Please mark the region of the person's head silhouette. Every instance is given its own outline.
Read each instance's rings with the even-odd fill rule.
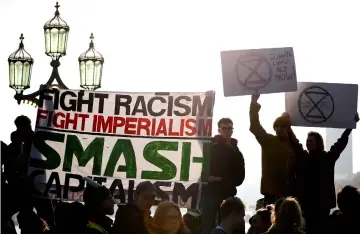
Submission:
[[[27,116],[21,115],[16,118],[14,122],[18,131],[26,131],[31,130],[31,121]]]

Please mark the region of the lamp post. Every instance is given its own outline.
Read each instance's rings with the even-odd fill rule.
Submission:
[[[47,87],[56,86],[61,89],[68,89],[61,79],[58,70],[60,63],[60,58],[66,55],[67,44],[69,31],[70,29],[66,22],[60,17],[59,8],[60,6],[57,1],[55,8],[56,8],[55,15],[52,19],[45,23],[44,27],[45,45],[45,54],[53,59],[50,64],[53,67],[52,72],[48,80],[44,85]],[[31,76],[32,68],[34,61],[30,54],[24,49],[23,34],[21,34],[19,48],[8,57],[9,69],[9,86],[17,92],[14,97],[17,101],[19,105],[22,101],[38,105],[38,97],[40,93],[40,89],[30,94],[25,95],[23,92],[30,87]],[[81,87],[87,90],[95,90],[101,87],[101,82],[104,59],[102,55],[95,50],[93,40],[94,38],[92,33],[91,33],[89,49],[78,57],[80,72],[80,87]],[[56,81],[57,85],[52,83]]]

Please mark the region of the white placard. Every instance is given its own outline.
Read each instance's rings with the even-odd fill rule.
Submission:
[[[315,127],[340,128],[345,128],[356,129],[356,123],[354,119],[357,112],[358,89],[358,85],[354,84],[321,83],[320,83],[300,82],[298,84],[298,90],[295,92],[286,93],[285,97],[286,109],[291,118],[292,125],[296,126]]]
[[[221,56],[223,80],[224,96],[233,96],[252,95],[257,89],[261,94],[270,93],[289,92],[297,90],[297,82],[296,71],[293,48],[290,47],[286,48],[257,49],[249,50],[227,51],[221,52]]]

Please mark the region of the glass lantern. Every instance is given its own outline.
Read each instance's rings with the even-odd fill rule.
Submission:
[[[19,47],[15,52],[10,55],[8,59],[9,67],[9,86],[16,91],[17,94],[21,94],[24,90],[29,88],[30,86],[32,67],[34,61],[30,54],[29,53],[25,51],[24,47],[23,40],[24,39],[23,34],[21,34]]]
[[[55,16],[44,25],[45,45],[45,54],[53,58],[53,60],[57,60],[61,57],[66,55],[66,51],[68,38],[69,29],[70,29],[66,22],[60,18],[60,14],[58,10],[60,6],[57,1],[55,8],[56,8]]]
[[[85,89],[93,91],[101,87],[102,70],[103,68],[104,59],[102,55],[98,52],[95,50],[93,40],[94,38],[92,32],[90,38],[91,41],[88,50],[82,54],[80,56],[78,60],[79,62],[80,74],[80,86]]]

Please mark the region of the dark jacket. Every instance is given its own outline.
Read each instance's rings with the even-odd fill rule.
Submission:
[[[360,228],[359,224],[360,216],[359,214],[351,215],[347,216],[339,212],[334,214],[334,213],[330,216],[330,220],[328,228],[327,233],[332,234],[359,234],[360,232]]]
[[[90,216],[87,227],[86,226],[84,234],[106,234],[110,233],[111,227],[113,223],[113,220],[106,216],[97,216],[93,215],[95,216]]]
[[[119,234],[117,233],[126,234],[147,234],[148,232],[148,226],[147,219],[151,219],[150,214],[150,213],[146,216],[142,213],[140,209],[134,204],[128,204],[124,205],[119,205],[118,208],[115,219],[115,222],[112,229],[111,233],[114,234]]]
[[[306,233],[299,229],[297,229],[285,231],[282,230],[277,228],[274,226],[273,226],[266,232],[262,234],[304,234]]]
[[[315,209],[329,210],[336,206],[336,201],[334,181],[334,172],[335,164],[340,155],[347,145],[350,132],[351,134],[351,129],[347,129],[338,140],[330,149],[328,152],[320,150],[309,152],[305,151],[294,134],[290,134],[291,144],[296,156],[296,173],[298,193],[298,198],[306,214],[306,209]]]
[[[231,144],[227,144],[219,135],[214,137],[211,144],[210,153],[210,167],[209,176],[213,176],[222,178],[221,182],[215,182],[209,183],[209,189],[212,191],[221,191],[224,198],[230,197],[236,195],[236,187],[242,184],[244,180],[245,176],[245,165],[243,156],[239,149],[237,145],[237,140],[232,138],[231,140]]]
[[[293,171],[293,169],[295,162],[295,158],[294,153],[287,138],[281,138],[268,133],[265,130],[262,126],[259,120],[259,111],[261,107],[259,103],[251,103],[249,115],[250,115],[250,130],[256,138],[260,145],[262,150],[262,166],[261,189],[261,193],[264,195],[269,195],[281,197],[293,195],[293,186],[295,178]]]

